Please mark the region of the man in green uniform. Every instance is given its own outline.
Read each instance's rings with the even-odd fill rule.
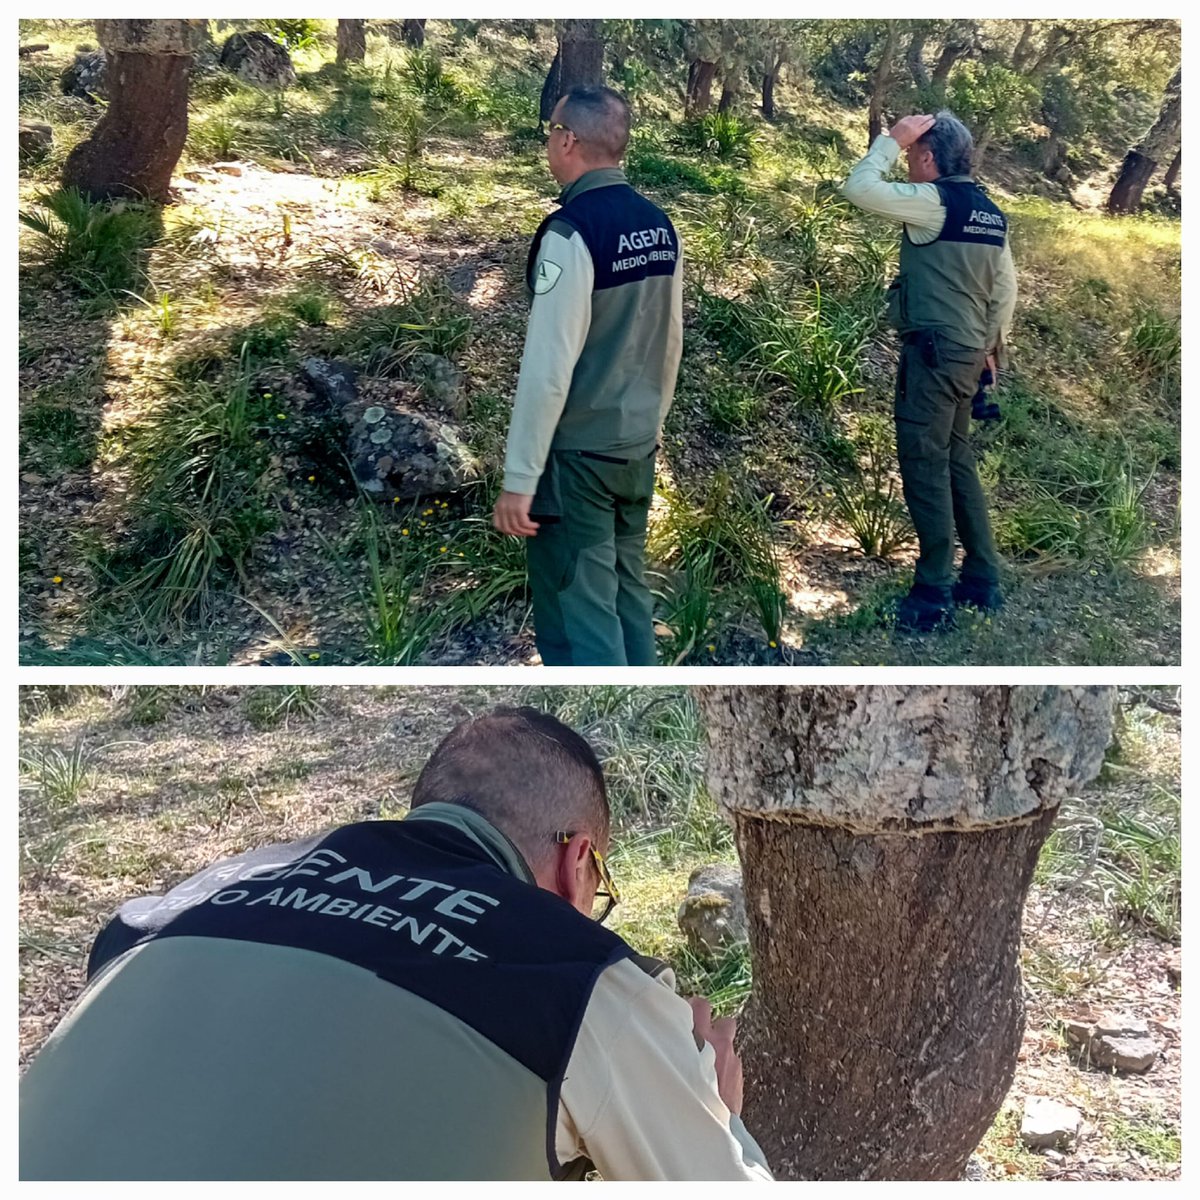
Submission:
[[[602,770],[588,742],[553,718],[531,709],[502,709],[460,724],[439,744],[417,780],[407,818],[356,822],[292,843],[258,847],[207,867],[164,894],[128,901],[98,936],[88,959],[88,987],[31,1063],[20,1086],[20,1175],[27,1180],[580,1180],[593,1167],[611,1180],[771,1180],[761,1151],[740,1121],[743,1085],[731,1018],[714,1019],[706,1001],[677,996],[669,966],[641,956],[602,923],[619,897],[606,865],[611,817]]]
[[[552,114],[547,152],[551,172],[562,186],[561,207],[542,224],[532,244],[527,273],[532,305],[507,445],[503,490],[494,509],[494,525],[503,533],[528,538],[528,560],[537,646],[545,665],[654,665],[653,601],[644,579],[644,551],[659,435],[673,396],[682,347],[682,257],[679,239],[667,215],[629,186],[619,165],[629,140],[630,112],[625,100],[610,88],[575,88],[561,99]]]
[[[898,607],[897,623],[900,628],[923,631],[938,627],[952,615],[954,604],[969,604],[987,612],[1001,608],[1000,561],[968,437],[972,402],[985,367],[994,373],[1002,365],[1017,292],[1005,217],[970,174],[973,146],[970,132],[951,113],[905,117],[874,142],[868,154],[853,168],[842,190],[845,197],[863,210],[905,223],[898,276],[889,291],[889,317],[902,339],[895,403],[897,450],[905,497],[920,546],[913,587]],[[907,150],[908,183],[885,181],[901,150]],[[955,530],[965,549],[961,573],[954,579]]]

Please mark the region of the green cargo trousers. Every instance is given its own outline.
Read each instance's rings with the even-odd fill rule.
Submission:
[[[544,664],[598,666],[657,665],[653,623],[653,599],[643,577],[648,514],[654,491],[655,453],[629,461],[577,451],[551,451],[529,514],[540,526],[537,534],[526,541],[536,643]]]
[[[965,550],[961,577],[987,584],[999,583],[1000,560],[991,529],[984,495],[968,438],[972,403],[985,362],[985,351],[967,348],[934,333],[907,337],[902,346],[895,397],[896,442],[904,495],[917,535],[920,549],[915,571],[915,584],[950,590],[954,581],[955,530]]]

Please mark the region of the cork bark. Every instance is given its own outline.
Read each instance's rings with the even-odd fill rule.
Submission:
[[[132,198],[166,202],[171,176],[183,149],[187,134],[188,79],[193,50],[200,36],[198,20],[98,20],[97,33],[108,59],[109,106],[89,136],[72,150],[64,164],[63,186],[77,188],[93,199]]]
[[[745,1120],[780,1179],[956,1179],[999,1109],[1013,1077],[1024,1021],[1018,954],[1022,907],[1040,850],[1064,795],[1097,773],[1108,741],[1112,709],[1111,689],[974,687],[698,688],[709,737],[709,789],[733,820],[742,863],[755,989],[742,1019],[739,1043],[746,1075]]]

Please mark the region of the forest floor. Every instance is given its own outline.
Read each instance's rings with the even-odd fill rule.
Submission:
[[[457,721],[501,703],[530,703],[552,712],[590,738],[606,768],[614,814],[613,870],[624,894],[613,925],[636,949],[672,962],[685,992],[706,994],[720,1011],[737,1011],[751,990],[750,960],[743,949],[712,963],[692,955],[674,917],[693,868],[714,861],[737,862],[732,837],[705,792],[703,732],[693,700],[684,688],[583,688],[147,687],[26,688],[22,691],[19,940],[19,1061],[24,1067],[80,993],[90,943],[120,903],[139,894],[160,893],[202,866],[255,845],[304,837],[339,823],[404,815],[414,780],[433,746]],[[1028,1014],[1024,1042],[1009,1098],[976,1154],[985,1179],[1166,1179],[1179,1177],[1181,1080],[1180,905],[1180,721],[1172,689],[1122,693],[1122,720],[1101,778],[1068,802],[1042,853],[1026,910],[1022,954]],[[1147,1021],[1162,1051],[1145,1075],[1113,1075],[1069,1055],[1062,1022],[1106,1011]],[[1018,1137],[1024,1100],[1034,1094],[1077,1106],[1085,1120],[1077,1145],[1059,1155],[1028,1152]]]
[[[336,72],[328,43],[296,55],[298,85],[273,95],[209,70],[193,79],[190,133],[172,204],[160,215],[128,210],[127,253],[105,276],[74,242],[54,258],[45,235],[21,228],[21,658],[28,663],[535,663],[521,546],[489,528],[527,312],[521,279],[529,238],[556,194],[533,124],[546,45],[486,28],[467,43],[435,20],[424,58],[372,36],[365,70]],[[1012,218],[1021,294],[999,428],[975,427],[974,440],[1008,569],[1006,611],[992,618],[963,614],[952,631],[913,638],[896,633],[887,612],[910,583],[913,551],[895,476],[889,417],[896,348],[880,322],[882,289],[894,268],[898,232],[854,213],[831,190],[863,148],[865,116],[807,92],[783,90],[786,112],[772,125],[748,119],[727,153],[714,151],[668,115],[670,95],[638,95],[638,131],[627,162],[632,181],[669,209],[683,236],[689,271],[684,366],[666,434],[650,546],[665,663],[1167,664],[1179,661],[1179,221],[1155,215],[1121,220],[1040,195],[1032,174],[996,157],[991,182]],[[298,363],[308,355],[349,357],[378,396],[412,395],[406,362],[417,349],[446,353],[466,375],[461,434],[484,474],[457,494],[372,509],[348,476],[337,429],[301,381]],[[21,62],[21,114],[55,126],[54,152],[20,177],[21,209],[41,213],[68,149],[90,129],[99,109],[58,92],[57,75],[91,34],[87,22],[51,21],[28,31],[51,50]]]

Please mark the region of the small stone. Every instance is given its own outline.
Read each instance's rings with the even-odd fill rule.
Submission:
[[[47,155],[53,144],[53,129],[48,123],[21,120],[19,124],[19,162],[36,162]]]
[[[966,1181],[987,1181],[987,1171],[985,1163],[973,1153],[969,1159],[964,1169],[963,1178]]]
[[[376,465],[377,472],[382,478],[390,473],[395,465],[394,457],[385,455],[379,459]]]
[[[39,475],[31,473],[26,473],[21,475],[21,480],[25,483],[32,486],[41,486],[46,482],[45,478]]]
[[[183,172],[183,179],[189,181],[196,183],[207,182],[212,182],[215,177],[214,172],[206,168],[191,168]]]
[[[352,365],[341,360],[314,358],[303,359],[301,370],[305,378],[319,398],[324,400],[333,408],[341,410],[358,399],[357,373]]]
[[[1090,1047],[1091,1061],[1098,1066],[1130,1073],[1144,1073],[1153,1065],[1159,1055],[1159,1047],[1148,1035],[1144,1037],[1122,1037],[1106,1035],[1094,1039]]]
[[[698,868],[689,876],[688,893],[678,910],[677,919],[694,952],[709,957],[734,944],[748,940],[748,931],[740,870],[720,863]]]
[[[241,177],[244,173],[242,164],[235,162],[217,162],[212,165],[213,171],[230,176]]]
[[[377,406],[372,406],[367,409],[363,415],[363,420],[367,425],[377,424],[382,420],[386,414],[384,408]]]
[[[1176,949],[1168,961],[1166,967],[1166,973],[1167,979],[1171,987],[1175,989],[1181,989],[1181,952]]]
[[[1030,1149],[1062,1149],[1070,1145],[1078,1136],[1082,1123],[1082,1115],[1078,1109],[1046,1097],[1028,1096],[1026,1100],[1020,1134],[1023,1144]]]

